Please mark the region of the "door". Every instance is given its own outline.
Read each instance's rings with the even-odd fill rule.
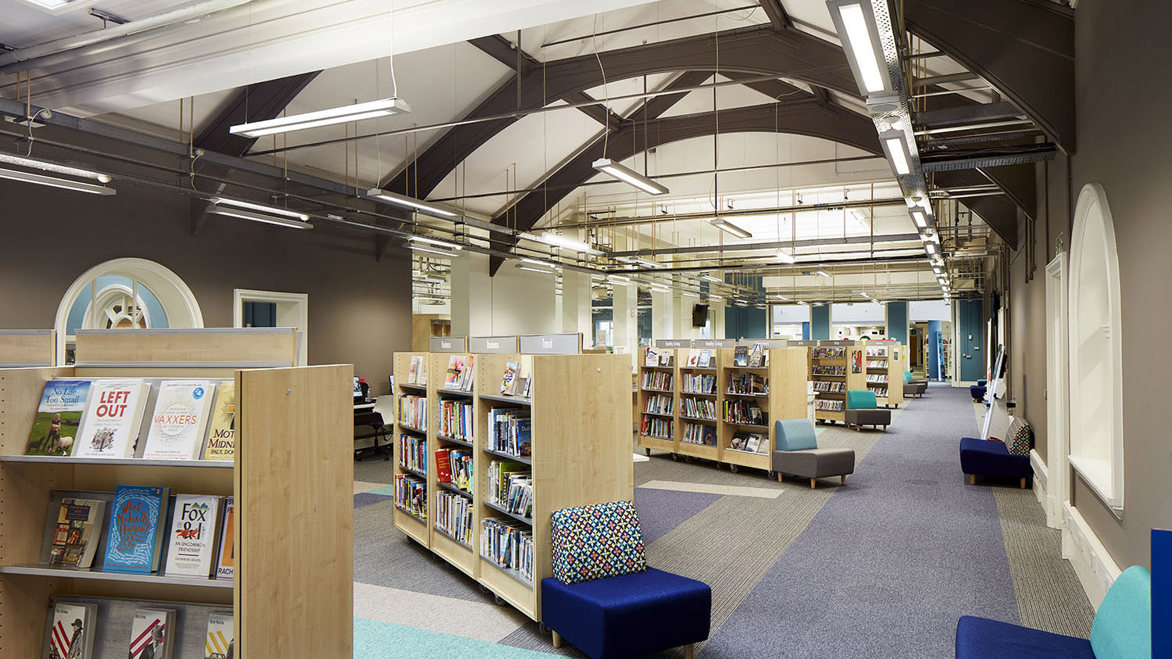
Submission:
[[[984,343],[985,324],[983,314],[983,300],[964,300],[957,304],[959,335],[960,381],[974,382],[985,378],[986,370],[985,348]]]

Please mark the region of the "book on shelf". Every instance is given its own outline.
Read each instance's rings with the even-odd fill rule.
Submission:
[[[723,403],[724,421],[728,423],[747,425],[767,425],[768,421],[767,416],[755,402],[742,400],[725,400]]]
[[[453,389],[459,389],[462,381],[462,375],[465,365],[464,357],[457,355],[450,355],[444,381],[444,388]]]
[[[107,501],[79,496],[66,496],[65,492],[53,491],[50,496],[46,534],[42,546],[41,563],[49,566],[79,569],[90,569],[104,530]]]
[[[699,368],[711,368],[713,365],[713,352],[709,349],[703,349],[700,353],[698,364]]]
[[[514,393],[515,383],[517,376],[518,363],[514,361],[507,361],[502,378],[500,389],[500,393],[506,395],[510,395]]]
[[[735,346],[734,349],[733,366],[738,367],[744,367],[748,365],[749,355],[748,346]]]
[[[105,458],[132,458],[135,452],[135,441],[139,434],[140,425],[143,421],[145,402],[150,385],[142,379],[101,379],[93,381],[90,392],[90,399],[83,417],[73,451],[74,457]]]
[[[423,360],[422,356],[415,355],[410,357],[408,375],[407,380],[407,384],[418,384],[419,375],[420,371],[423,366]]]
[[[427,520],[427,506],[426,487],[425,483],[416,478],[405,475],[396,475],[395,480],[395,504],[421,520]]]
[[[217,610],[209,613],[206,632],[204,659],[234,659],[234,635],[233,612],[229,610]]]
[[[652,367],[659,366],[659,354],[654,347],[646,348],[645,359],[645,366]]]
[[[670,441],[673,439],[674,426],[674,420],[644,415],[642,421],[640,428],[640,433],[645,436]]]
[[[168,576],[185,576],[209,578],[213,570],[222,497],[210,495],[181,494],[176,496],[172,513],[166,562],[164,573]]]
[[[26,455],[65,456],[70,454],[73,446],[92,386],[91,380],[83,379],[56,379],[46,381],[34,419],[25,451]]]
[[[716,444],[716,428],[712,425],[693,423],[685,423],[682,441],[686,443],[714,447]]]
[[[404,395],[399,397],[399,423],[411,429],[421,431],[425,431],[427,427],[427,398],[423,396],[411,395]]]
[[[514,394],[526,398],[530,397],[531,391],[533,371],[533,355],[522,355],[520,365],[518,369],[518,377]]]
[[[435,524],[437,529],[453,538],[470,549],[473,529],[473,501],[460,495],[445,491],[441,491],[437,493],[435,504]]]
[[[221,529],[219,535],[220,540],[217,553],[215,579],[233,579],[234,573],[234,497],[229,496],[224,499],[223,514],[221,518]]]
[[[474,407],[471,402],[464,400],[440,400],[440,426],[439,433],[444,436],[468,442],[473,437],[475,422]]]
[[[93,631],[97,618],[98,608],[96,604],[77,602],[55,601],[52,604],[52,616],[42,656],[43,659],[91,659],[94,655],[94,643],[96,635]]]
[[[673,397],[668,395],[660,394],[648,396],[644,410],[645,413],[656,414],[671,415],[673,406]]]
[[[234,438],[236,406],[235,380],[223,380],[218,385],[202,453],[201,459],[216,461],[234,461]]]
[[[532,532],[509,521],[489,517],[482,521],[480,551],[482,556],[496,565],[504,569],[517,571],[526,581],[533,582],[533,541]]]
[[[437,481],[441,483],[450,483],[471,494],[473,478],[473,457],[470,451],[462,449],[438,449],[436,453]]]
[[[528,410],[521,410],[502,408],[492,408],[489,413],[488,420],[488,443],[487,447],[491,450],[524,457],[531,454],[531,421]]]
[[[751,345],[748,360],[748,366],[753,367],[761,367],[765,365],[764,362],[765,349],[763,343],[756,342]]]
[[[763,454],[768,453],[769,443],[768,436],[760,433],[751,433],[737,432],[731,437],[729,449],[744,452]]]
[[[129,642],[129,659],[172,659],[174,647],[174,631],[177,614],[175,609],[141,607],[135,609],[133,617]]]
[[[198,458],[202,447],[216,386],[216,382],[205,380],[169,380],[160,384],[154,410],[151,416],[150,429],[143,454],[143,459],[176,460],[193,460]]]
[[[423,474],[427,474],[427,439],[402,432],[399,436],[398,454],[400,466]]]
[[[169,488],[127,485],[118,485],[115,491],[106,542],[103,570],[111,572],[150,574],[158,569],[164,535],[162,526],[165,522],[170,492]]]
[[[690,349],[688,358],[687,363],[687,368],[697,368],[699,364],[700,351],[694,349]]]
[[[450,451],[442,449],[436,452],[436,473],[437,481],[443,483],[451,483],[452,477],[449,455]]]
[[[674,366],[674,353],[670,351],[665,351],[660,353],[659,360],[659,366],[664,367],[670,367]]]
[[[519,462],[493,460],[490,464],[488,473],[489,493],[489,501],[494,504],[522,517],[532,517],[532,480],[530,467]]]

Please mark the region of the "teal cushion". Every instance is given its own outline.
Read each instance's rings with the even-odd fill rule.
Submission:
[[[912,376],[910,372],[911,371],[905,370],[904,373],[904,382],[909,384],[912,380]]]
[[[1132,566],[1121,573],[1107,593],[1094,618],[1090,640],[1096,659],[1122,659],[1152,656],[1151,599],[1151,573],[1143,566]]]
[[[877,408],[877,399],[875,393],[870,390],[851,390],[847,392],[847,409],[873,409]]]
[[[792,451],[812,449],[817,449],[817,441],[814,427],[807,417],[800,419],[785,419],[776,421],[775,427],[777,450],[784,451]]]

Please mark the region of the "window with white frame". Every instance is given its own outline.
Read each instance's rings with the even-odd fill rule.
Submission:
[[[1121,353],[1121,321],[1118,259],[1112,219],[1103,187],[1089,183],[1081,190],[1076,207],[1071,247],[1069,292],[1070,364],[1070,462],[1089,487],[1118,515],[1122,514],[1124,493],[1123,392]]]

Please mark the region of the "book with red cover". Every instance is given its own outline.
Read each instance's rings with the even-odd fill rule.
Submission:
[[[452,481],[452,475],[448,449],[441,449],[436,452],[436,456],[437,478],[438,482],[448,483]]]

